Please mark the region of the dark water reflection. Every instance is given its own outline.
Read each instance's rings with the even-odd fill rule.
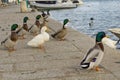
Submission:
[[[93,35],[100,31],[104,31],[114,39],[117,39],[114,35],[109,32],[108,29],[118,27],[120,27],[120,3],[119,5],[120,1],[118,0],[95,0],[97,1],[93,0],[84,0],[84,5],[81,6],[75,9],[64,10],[54,11],[51,12],[52,16],[53,17],[57,20],[61,21],[65,18],[68,18],[72,21],[69,24],[71,27],[81,32],[91,36],[95,36]],[[94,23],[92,27],[91,27],[88,25],[90,21],[91,16],[92,17],[94,18]]]

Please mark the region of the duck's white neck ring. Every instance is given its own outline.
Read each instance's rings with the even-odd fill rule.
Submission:
[[[95,44],[99,44],[103,42],[98,42]]]

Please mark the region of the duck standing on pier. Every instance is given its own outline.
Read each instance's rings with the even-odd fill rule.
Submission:
[[[26,35],[28,31],[28,27],[27,22],[29,19],[27,16],[25,18],[24,16],[23,23],[22,29],[21,27],[16,33],[18,33],[19,38],[24,39],[25,39],[25,35]]]
[[[31,40],[27,43],[27,45],[33,47],[37,47],[41,49],[44,49],[43,44],[46,42],[44,41],[48,41],[50,37],[48,33],[46,32],[47,28],[48,27],[44,26],[41,28],[41,33],[36,36]]]
[[[35,23],[27,30],[30,31],[34,36],[38,34],[41,28],[39,20],[41,17],[41,15],[37,15],[36,18],[36,20]]]
[[[80,64],[83,69],[96,69],[94,70],[98,71],[101,69],[98,67],[103,57],[104,53],[104,47],[102,42],[102,38],[103,40],[106,36],[105,32],[98,32],[98,34],[96,36],[96,43],[94,47],[90,49],[86,55],[84,57]]]
[[[11,52],[15,50],[14,47],[15,46],[18,39],[18,34],[16,32],[17,27],[18,29],[18,24],[13,24],[11,27],[11,35],[3,41],[2,40],[1,45],[4,44],[4,46],[9,50],[7,51]]]
[[[66,39],[63,38],[66,36],[67,32],[67,28],[64,26],[70,21],[68,19],[64,19],[63,24],[63,28],[55,33],[51,35],[52,37],[56,39],[61,41]]]

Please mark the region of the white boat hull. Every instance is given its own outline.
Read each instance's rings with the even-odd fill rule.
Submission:
[[[63,9],[76,8],[78,6],[75,4],[69,4],[65,3],[51,4],[43,4],[34,2],[30,2],[30,6],[33,7],[37,8],[38,9]]]

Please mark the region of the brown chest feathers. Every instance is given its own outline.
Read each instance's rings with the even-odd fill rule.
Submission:
[[[36,20],[35,25],[37,25],[38,28],[40,28],[40,23],[41,22],[37,21]]]
[[[98,45],[102,51],[104,51],[104,47],[102,43],[98,43]]]
[[[11,32],[11,34],[10,39],[15,42],[18,40],[18,34],[17,36],[16,32]]]
[[[23,24],[23,29],[27,31],[28,31],[28,25],[27,24]]]

